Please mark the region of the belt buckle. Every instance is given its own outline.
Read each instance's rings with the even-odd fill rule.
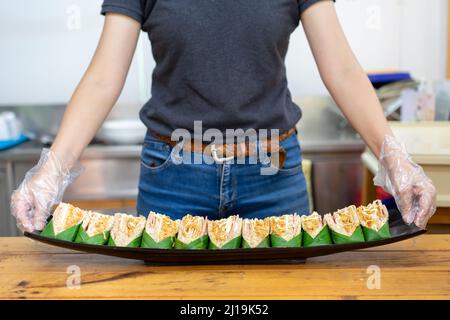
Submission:
[[[211,154],[215,162],[221,164],[223,163],[231,160],[234,159],[234,156],[226,157],[222,157],[218,155],[218,149],[216,145],[214,144],[212,144],[211,147]]]

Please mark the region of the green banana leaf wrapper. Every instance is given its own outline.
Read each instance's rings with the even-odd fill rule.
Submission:
[[[331,230],[333,242],[336,244],[341,244],[358,243],[365,242],[364,234],[363,233],[361,226],[359,225],[351,236],[348,236],[338,233],[333,230]]]
[[[391,237],[389,226],[388,222],[386,222],[380,229],[378,232],[372,229],[362,226],[363,233],[366,241],[374,241],[378,240],[387,239]]]
[[[157,242],[154,239],[148,232],[144,231],[142,238],[141,246],[142,248],[163,249],[172,249],[174,244],[175,238],[176,237],[170,236]]]
[[[330,234],[329,229],[327,225],[325,225],[319,233],[314,238],[310,236],[307,232],[303,232],[303,245],[304,247],[317,246],[324,245],[328,245],[332,244],[332,240]]]
[[[126,247],[136,248],[140,247],[142,238],[142,236],[140,236],[136,238],[128,243]],[[108,243],[108,246],[116,246],[116,244],[112,237],[109,237]]]
[[[266,248],[270,247],[270,237],[268,236],[262,240],[256,248]],[[245,239],[242,239],[242,248],[251,248],[250,246]]]
[[[51,220],[42,231],[39,235],[60,240],[73,242],[74,241],[76,237],[81,224],[82,223],[73,226],[67,229],[66,230],[55,235],[53,224],[53,220]]]
[[[94,236],[89,236],[82,226],[81,226],[75,239],[75,242],[83,244],[101,245],[105,245],[108,241],[110,236],[110,231],[106,231],[105,233],[98,234]]]
[[[175,249],[187,249],[191,250],[202,249],[207,249],[208,247],[209,238],[207,234],[187,244],[183,242],[178,239],[175,240],[175,246],[174,244]]]
[[[209,242],[209,246],[207,247],[210,249],[219,249],[217,250],[224,249],[236,249],[241,247],[242,237],[240,236],[237,237],[229,241],[221,247],[217,247],[212,241]]]
[[[270,240],[272,248],[273,247],[301,247],[302,243],[302,232],[288,241],[281,237],[277,235],[273,234],[270,235]]]

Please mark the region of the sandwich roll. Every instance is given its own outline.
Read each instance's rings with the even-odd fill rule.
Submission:
[[[242,238],[243,236],[242,247],[245,248],[263,248],[270,247],[270,240],[269,236],[270,232],[270,218],[268,217],[264,219],[244,219],[243,221]]]
[[[189,214],[182,218],[179,228],[178,233],[177,239],[175,241],[175,249],[206,249],[208,246],[208,240],[207,227],[208,219],[204,217],[198,216],[193,216]]]
[[[332,242],[327,224],[317,212],[314,212],[308,216],[304,214],[301,218],[303,233],[303,246],[312,246],[327,245],[332,244]]]
[[[270,217],[270,241],[272,247],[300,247],[302,243],[301,226],[301,221],[300,216],[295,213],[294,214],[288,215],[276,216]]]
[[[169,217],[165,215],[153,212],[150,212],[148,216],[145,228],[142,239],[141,247],[147,248],[166,249],[170,249],[173,247],[176,235],[178,231],[180,220],[173,220]]]
[[[146,221],[145,217],[141,216],[137,217],[131,215],[120,213],[116,213],[114,216],[114,223],[110,233],[110,237],[107,245],[113,246],[126,247],[139,247],[141,243],[142,235],[145,227]]]
[[[109,239],[110,233],[114,223],[114,216],[103,214],[96,212],[92,211],[88,211],[79,229],[75,242],[86,244],[102,245],[107,243]]]
[[[389,221],[389,214],[387,209],[380,200],[375,200],[374,202],[365,206],[361,206],[356,209],[357,213],[366,241],[372,241],[390,238],[390,233],[388,219]]]
[[[357,214],[355,206],[350,206],[345,208],[338,210],[332,214],[326,214],[324,218],[327,224],[331,228],[332,239],[334,243],[338,244],[342,244],[364,242],[364,237]]]
[[[55,238],[61,240],[70,241],[74,241],[75,237],[77,236],[78,230],[82,222],[86,215],[86,212],[81,209],[66,203],[60,203],[57,207],[53,213],[52,219],[50,221],[41,233],[42,236],[46,236],[51,238]]]
[[[212,221],[208,221],[208,233],[210,241],[209,244],[209,249],[233,249],[240,248],[241,244],[242,236],[242,226],[243,220],[238,215],[234,215],[224,219],[216,220]]]

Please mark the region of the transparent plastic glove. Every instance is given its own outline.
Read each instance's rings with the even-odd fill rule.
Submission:
[[[11,200],[11,214],[16,218],[18,228],[24,231],[31,232],[35,230],[41,230],[45,227],[47,219],[51,213],[52,206],[60,202],[64,192],[68,185],[74,181],[80,174],[82,170],[81,166],[73,160],[66,164],[59,160],[53,151],[47,149],[43,149],[40,160],[37,165],[27,172],[25,178],[18,188],[13,192]]]
[[[393,136],[386,135],[382,147],[380,155],[378,172],[374,178],[375,185],[380,186],[393,195],[404,220],[406,224],[414,224],[424,230],[428,221],[436,210],[436,190],[431,181],[425,174],[422,167],[413,162],[406,150],[405,145],[396,140]]]

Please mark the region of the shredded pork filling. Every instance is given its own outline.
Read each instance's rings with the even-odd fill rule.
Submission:
[[[239,216],[230,216],[229,218],[212,221],[208,221],[208,233],[211,240],[216,246],[220,248],[224,245],[229,241],[241,235],[242,229],[242,218],[239,218]]]
[[[242,235],[244,239],[250,247],[257,247],[261,242],[264,239],[269,235],[270,231],[270,218],[262,219],[244,219],[243,224]]]
[[[178,230],[179,225],[180,221],[178,220],[173,220],[169,217],[165,215],[153,212],[150,212],[146,225],[146,230],[149,235],[157,242],[158,242],[166,238],[175,236]]]
[[[322,218],[317,212],[313,212],[311,215],[307,216],[306,215],[301,217],[302,223],[302,228],[313,238],[314,238],[321,232],[323,228],[326,224],[323,222]]]
[[[366,206],[361,206],[357,208],[357,214],[361,224],[365,227],[369,228],[376,231],[379,231],[383,225],[387,222],[388,218],[388,213],[386,207],[382,204],[380,200],[375,200],[374,202],[369,204]]]
[[[207,219],[203,217],[199,216],[194,216],[187,214],[189,215],[184,216],[181,221],[179,230],[178,235],[179,240],[185,243],[189,243],[207,234]]]
[[[70,204],[64,203],[60,203],[53,213],[53,228],[55,235],[60,233],[76,225],[81,223],[85,216],[86,212]]]
[[[270,231],[271,233],[281,237],[285,240],[288,241],[300,234],[301,230],[301,224],[300,217],[296,214],[291,215],[284,215],[279,217],[275,216],[270,218]]]
[[[318,213],[314,212],[310,215],[301,217],[296,214],[278,216],[262,219],[242,219],[237,215],[214,221],[208,221],[205,217],[188,215],[184,216],[182,220],[173,220],[168,216],[150,211],[148,219],[120,213],[110,216],[91,211],[85,211],[67,203],[60,203],[53,213],[53,226],[55,234],[59,233],[81,223],[83,228],[90,237],[110,231],[111,235],[117,246],[126,246],[133,240],[141,235],[144,229],[158,242],[168,237],[178,235],[178,239],[185,243],[189,243],[207,234],[216,246],[221,247],[229,241],[241,235],[250,247],[256,247],[270,234],[275,234],[288,241],[301,233],[302,228],[314,239],[326,225],[336,232],[350,237],[359,225],[378,231],[388,220],[388,211],[379,199],[365,206],[350,206],[325,215],[323,219]]]
[[[146,219],[142,216],[136,217],[126,214],[116,213],[114,217],[114,224],[111,230],[111,236],[117,246],[124,246],[128,245],[131,241],[135,239],[141,235],[145,227]]]
[[[106,232],[111,230],[114,223],[114,217],[109,215],[102,214],[92,211],[88,211],[82,225],[83,228],[90,237],[95,236],[102,233],[105,238],[106,236]]]
[[[351,236],[359,225],[359,220],[357,215],[355,206],[349,206],[349,207],[341,209],[337,211],[332,214],[325,215],[325,219],[328,225],[336,232],[347,236]]]

